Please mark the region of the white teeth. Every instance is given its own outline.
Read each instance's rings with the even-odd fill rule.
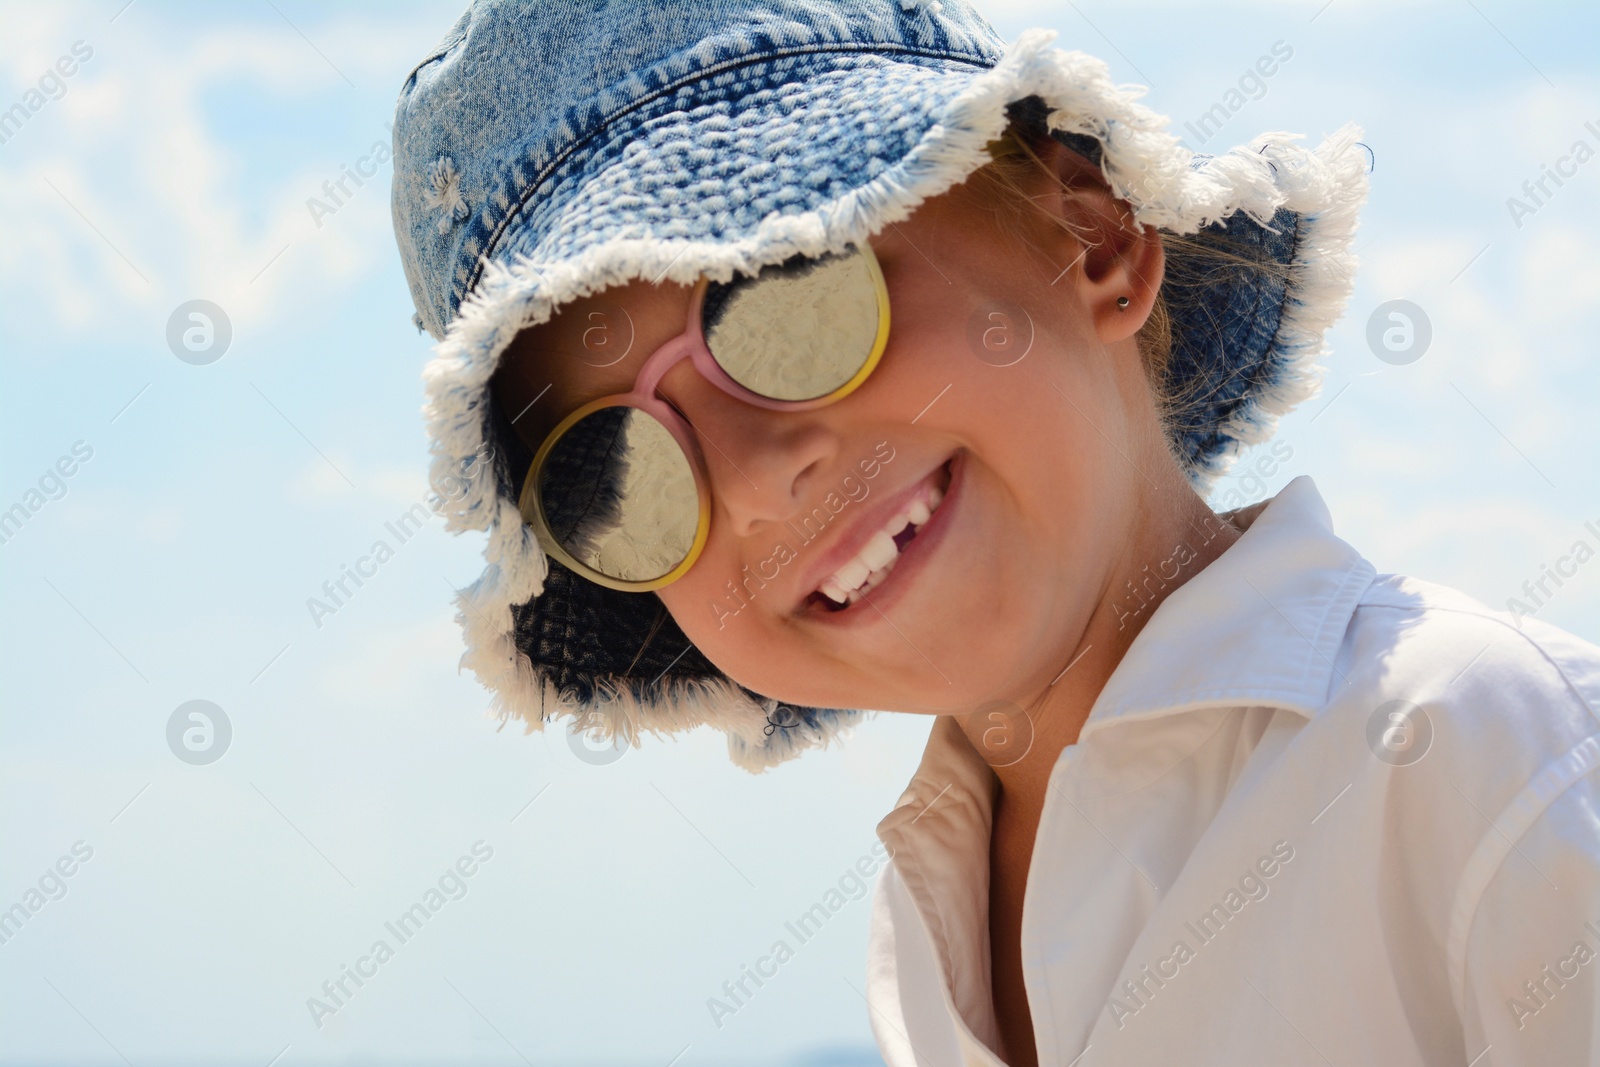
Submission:
[[[843,589],[850,590],[859,587],[866,579],[874,567],[863,561],[859,555],[836,572],[833,578]]]
[[[863,547],[858,557],[874,573],[898,557],[898,549],[892,537],[881,529]]]
[[[914,500],[868,540],[855,557],[822,583],[818,591],[837,604],[855,604],[868,591],[885,579],[899,559],[900,549],[893,538],[909,527],[920,527],[928,522],[945,494],[936,487],[931,487],[926,503],[920,498]]]

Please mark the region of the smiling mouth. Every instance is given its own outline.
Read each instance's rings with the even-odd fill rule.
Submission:
[[[854,605],[887,579],[902,555],[920,531],[938,510],[951,483],[951,462],[947,461],[939,470],[933,483],[913,497],[872,536],[855,556],[822,582],[806,599],[804,607],[840,613]]]

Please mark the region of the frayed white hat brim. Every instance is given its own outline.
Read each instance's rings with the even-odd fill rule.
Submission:
[[[1242,404],[1222,430],[1232,442],[1191,477],[1203,492],[1240,449],[1269,438],[1280,416],[1317,392],[1326,330],[1341,314],[1352,288],[1355,263],[1350,247],[1367,189],[1367,155],[1354,124],[1340,129],[1313,150],[1299,146],[1300,135],[1271,132],[1203,163],[1166,130],[1167,120],[1138,102],[1142,88],[1113,85],[1106,64],[1093,56],[1052,47],[1056,31],[1037,29],[1022,33],[992,69],[976,73],[909,154],[862,186],[812,212],[767,217],[747,239],[724,243],[619,238],[555,264],[491,261],[447,328],[424,372],[433,482],[461,481],[443,510],[448,530],[487,530],[486,570],[457,600],[467,648],[461,660],[493,694],[490,714],[537,729],[558,717],[572,717],[574,728],[637,744],[642,734],[671,735],[706,723],[727,733],[732,761],[755,772],[827,742],[867,712],[843,710],[823,723],[773,731],[761,710],[731,681],[686,680],[646,706],[626,690],[602,684],[596,698],[580,706],[535,671],[515,643],[512,608],[542,594],[549,563],[513,500],[500,494],[491,465],[473,461],[486,450],[487,390],[501,355],[522,330],[546,321],[560,305],[631,279],[666,279],[690,285],[705,273],[721,281],[795,255],[837,251],[909,216],[922,201],[938,196],[992,159],[985,147],[1005,130],[1009,103],[1037,94],[1048,106],[1051,129],[1093,136],[1103,145],[1102,170],[1114,193],[1131,204],[1138,222],[1182,235],[1243,212],[1263,226],[1282,208],[1301,215],[1301,238],[1275,343],[1280,370],[1249,404]]]

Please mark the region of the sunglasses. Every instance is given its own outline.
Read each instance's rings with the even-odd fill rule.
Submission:
[[[797,412],[833,404],[856,390],[874,371],[887,344],[890,318],[888,294],[881,268],[869,245],[863,243],[817,257],[801,255],[722,284],[701,276],[692,294],[685,331],[656,350],[643,365],[631,391],[595,399],[569,414],[550,432],[536,452],[520,493],[519,510],[547,553],[592,582],[621,591],[644,592],[662,588],[689,572],[708,539],[711,511],[708,472],[695,434],[680,413],[657,393],[660,382],[671,368],[687,357],[702,377],[729,395],[767,410]]]

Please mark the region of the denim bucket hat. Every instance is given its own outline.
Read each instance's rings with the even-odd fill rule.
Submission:
[[[1091,159],[1142,225],[1256,252],[1278,272],[1197,270],[1187,283],[1173,262],[1164,285],[1173,331],[1169,373],[1187,401],[1175,414],[1173,447],[1194,486],[1203,493],[1243,447],[1268,438],[1280,416],[1317,391],[1325,331],[1342,311],[1353,282],[1352,236],[1367,189],[1368,154],[1348,125],[1311,150],[1294,134],[1270,133],[1218,156],[1195,155],[1095,57],[1054,47],[1055,31],[1030,29],[1008,45],[974,9],[959,0],[487,0],[473,4],[403,83],[394,128],[393,221],[418,324],[438,342],[424,374],[433,484],[453,486],[443,505],[447,529],[487,531],[486,570],[456,601],[467,649],[461,660],[493,692],[492,713],[536,729],[567,715],[574,731],[637,744],[642,731],[664,736],[705,723],[725,731],[734,763],[756,772],[826,742],[866,710],[796,707],[762,696],[727,677],[688,641],[655,594],[620,592],[587,582],[544,553],[516,503],[532,457],[489,392],[497,361],[522,329],[547,321],[561,304],[637,278],[693,284],[703,273],[720,282],[796,256],[836,252],[905,217],[991,160],[988,147],[1016,117]]]

